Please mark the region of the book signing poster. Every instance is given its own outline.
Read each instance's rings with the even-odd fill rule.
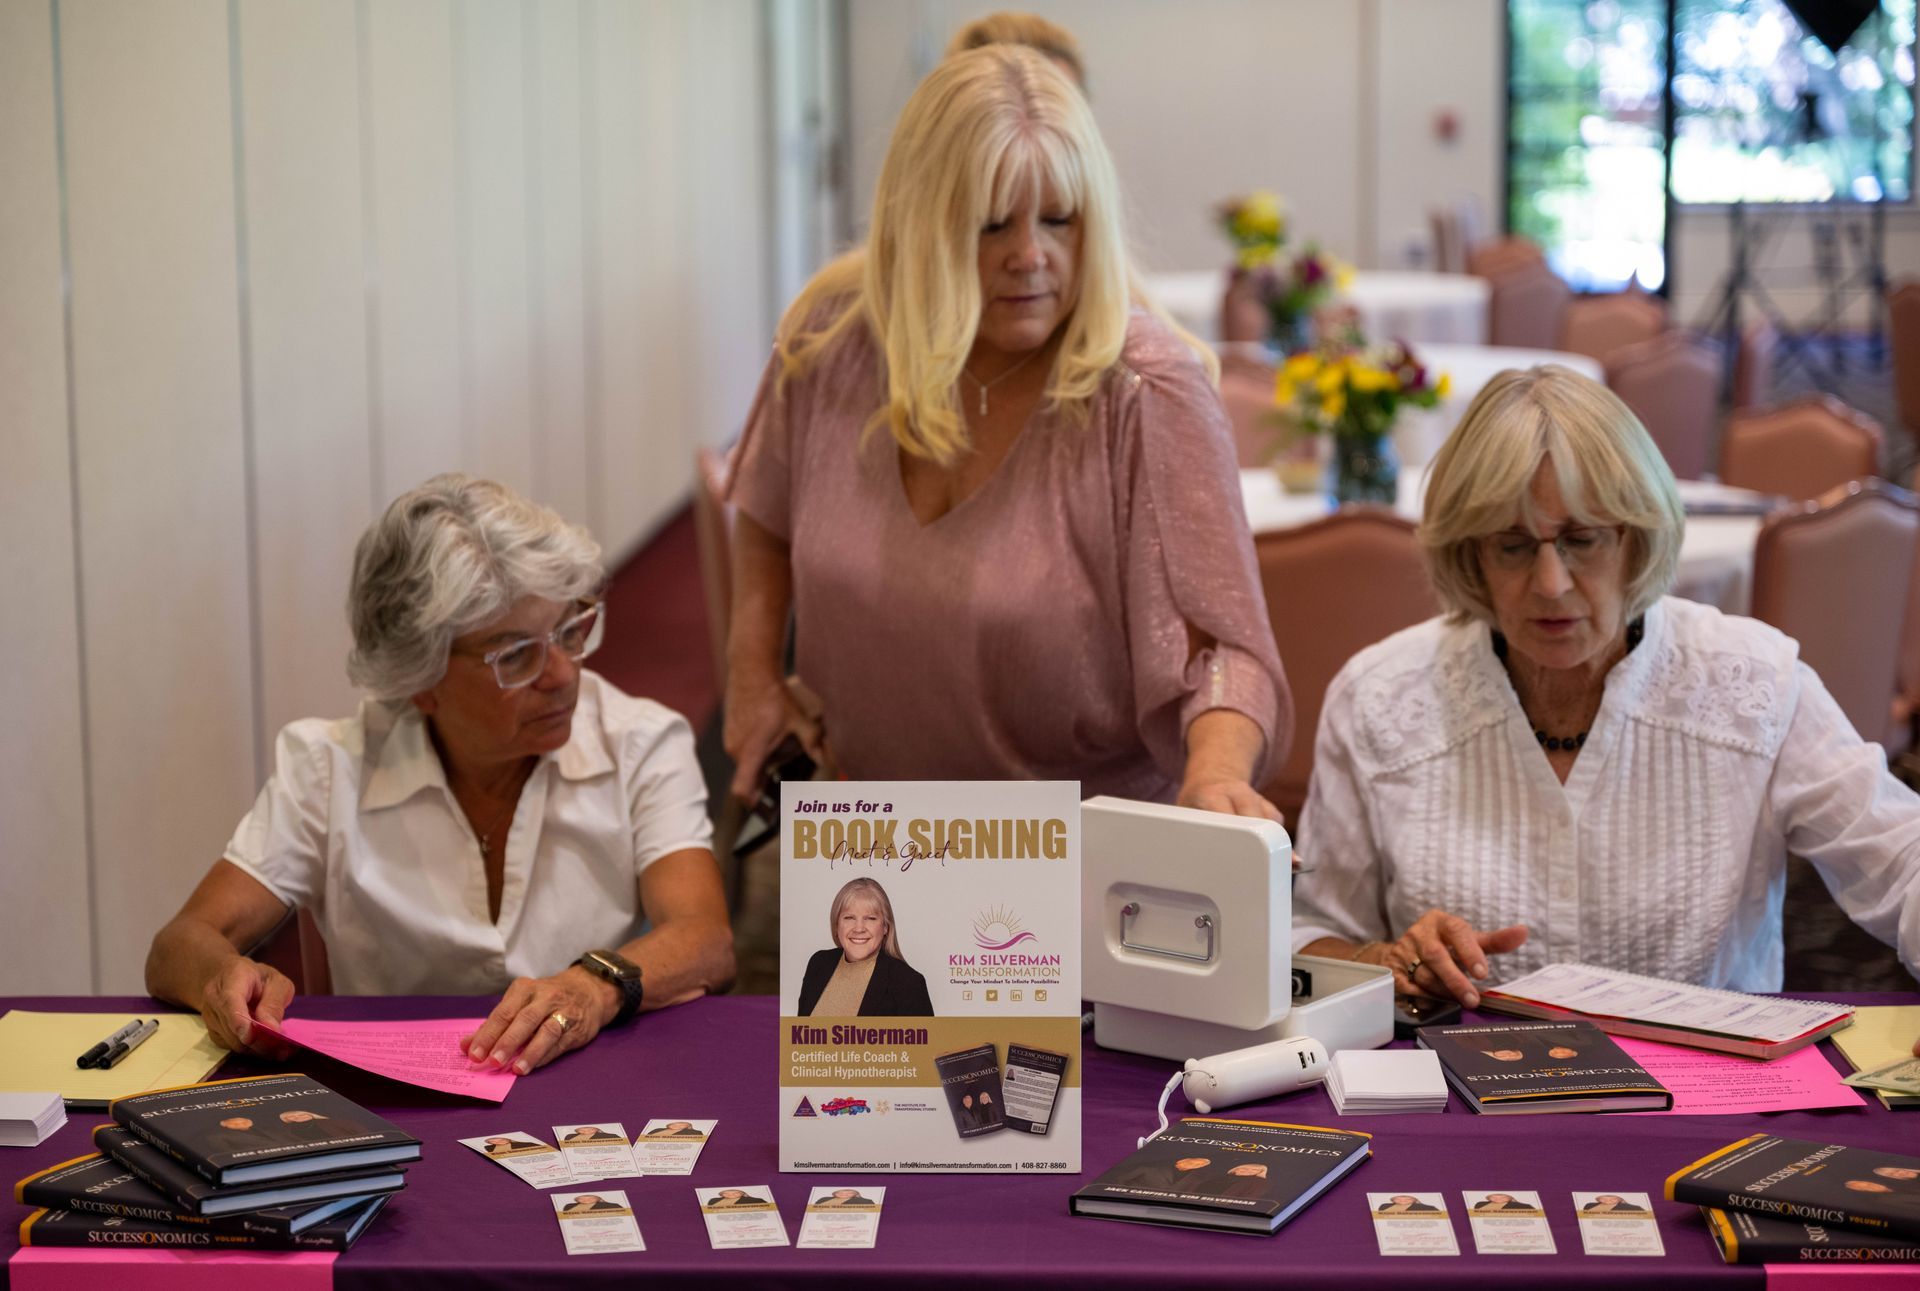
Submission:
[[[1074,782],[820,782],[782,785],[779,1162],[783,1171],[886,1172],[1079,1172],[1081,1103],[1079,792]]]

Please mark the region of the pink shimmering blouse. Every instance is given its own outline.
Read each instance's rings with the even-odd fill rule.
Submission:
[[[1135,311],[1124,348],[1080,427],[1042,406],[985,484],[947,513],[923,526],[912,512],[902,483],[897,446],[884,429],[861,435],[883,396],[880,355],[869,333],[854,328],[807,373],[780,386],[770,363],[736,456],[730,495],[743,512],[791,546],[798,672],[824,701],[827,737],[848,776],[860,779],[1078,779],[1083,792],[1171,802],[1185,769],[1185,728],[1201,713],[1221,707],[1247,715],[1267,738],[1255,785],[1285,757],[1292,733],[1292,704],[1271,630],[1240,497],[1232,439],[1219,399],[1194,355],[1152,315]],[[1193,652],[1187,626],[1215,644]]]

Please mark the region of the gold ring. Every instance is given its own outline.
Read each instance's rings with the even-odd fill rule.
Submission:
[[[1409,962],[1404,971],[1410,980],[1415,976],[1424,963],[1423,959],[1417,957]]]
[[[568,1018],[563,1012],[556,1011],[550,1015],[549,1020],[557,1024],[560,1033],[564,1036],[574,1024],[574,1020]]]

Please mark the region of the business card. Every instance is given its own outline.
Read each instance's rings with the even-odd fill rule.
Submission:
[[[881,1211],[886,1190],[884,1186],[843,1187],[821,1186],[811,1190],[796,1247],[801,1248],[873,1248],[876,1244]]]
[[[1648,1195],[1644,1192],[1576,1192],[1571,1193],[1577,1214],[1585,1253],[1589,1255],[1661,1256],[1665,1254]]]
[[[634,1177],[637,1173],[629,1140],[622,1124],[613,1120],[552,1126],[555,1140],[565,1157],[575,1183],[605,1178]]]
[[[625,1192],[620,1190],[551,1193],[551,1198],[568,1255],[645,1251],[645,1246]]]
[[[647,1122],[631,1147],[635,1169],[643,1176],[691,1174],[703,1147],[717,1125],[717,1120],[654,1119]]]
[[[563,1186],[576,1182],[564,1153],[521,1130],[497,1134],[464,1139],[458,1141],[494,1161],[533,1187],[544,1188]]]
[[[1456,1255],[1460,1253],[1443,1194],[1436,1192],[1367,1193],[1367,1197],[1380,1254],[1384,1256],[1433,1256]]]
[[[1556,1247],[1538,1193],[1524,1190],[1474,1190],[1461,1192],[1477,1254],[1556,1254]]]
[[[713,1249],[778,1246],[791,1244],[768,1184],[697,1188],[695,1192]]]

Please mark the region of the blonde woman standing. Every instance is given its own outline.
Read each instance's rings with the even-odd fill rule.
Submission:
[[[1022,47],[995,45],[949,58],[923,82],[901,115],[878,185],[867,246],[825,268],[788,310],[737,456],[731,496],[739,508],[725,741],[739,768],[734,791],[747,795],[770,748],[790,730],[855,778],[1078,779],[1083,790],[1263,817],[1277,814],[1253,787],[1288,748],[1293,714],[1257,575],[1210,354],[1142,303],[1124,247],[1114,170],[1082,96],[1046,57]],[[790,607],[797,624],[797,673],[823,700],[825,735],[795,707],[782,683],[781,650]]]

